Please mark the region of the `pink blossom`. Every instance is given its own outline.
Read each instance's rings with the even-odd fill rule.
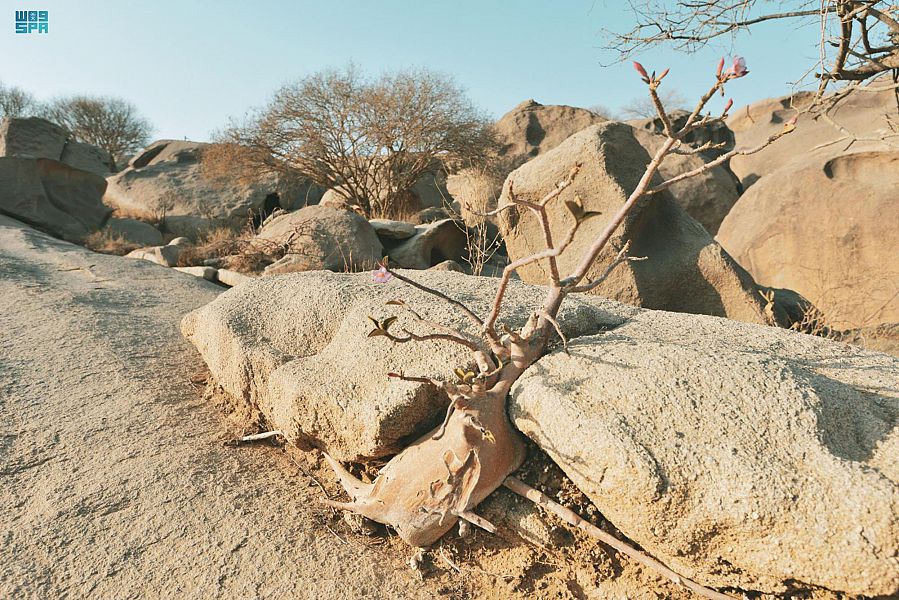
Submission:
[[[723,69],[725,62],[725,58],[721,57],[717,67],[716,75],[719,79],[721,77]]]
[[[392,279],[393,275],[389,272],[386,265],[381,264],[378,270],[372,272],[372,281],[376,283],[385,283]]]
[[[730,109],[733,105],[733,100],[732,98],[727,101],[727,102],[723,111],[723,114],[727,114]]]
[[[749,72],[746,67],[746,63],[744,58],[738,56],[734,57],[732,66],[729,70],[729,74],[734,78],[744,77]]]

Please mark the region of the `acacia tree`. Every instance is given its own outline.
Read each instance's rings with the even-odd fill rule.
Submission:
[[[373,79],[364,77],[353,65],[340,70],[325,70],[278,89],[267,106],[250,116],[244,124],[233,125],[224,134],[225,139],[257,150],[256,156],[265,158],[268,168],[292,167],[319,185],[336,190],[367,215],[387,215],[420,177],[438,164],[480,160],[488,157],[494,144],[489,122],[450,78],[427,70],[408,70],[385,74]]]
[[[13,86],[7,86],[0,82],[0,118],[5,117],[20,117],[27,116],[34,112],[38,106],[32,94],[20,88]]]
[[[97,146],[108,152],[113,161],[113,170],[117,170],[117,165],[123,162],[124,158],[146,146],[149,142],[153,128],[150,122],[141,116],[134,105],[122,99],[110,97],[75,96],[68,98],[55,99],[41,109],[41,116],[67,129],[75,139]]]

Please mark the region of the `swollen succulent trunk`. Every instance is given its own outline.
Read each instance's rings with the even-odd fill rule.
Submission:
[[[491,532],[496,531],[493,525],[473,512],[474,508],[502,484],[509,475],[520,467],[525,455],[525,448],[521,435],[512,427],[506,412],[506,400],[512,384],[543,352],[546,336],[535,332],[533,345],[515,335],[507,350],[510,360],[491,377],[493,384],[490,389],[480,382],[448,386],[451,403],[444,423],[419,439],[396,456],[382,468],[373,484],[366,484],[356,479],[329,455],[324,455],[353,501],[348,503],[326,501],[333,507],[352,511],[378,522],[392,526],[403,540],[413,546],[422,547],[435,543],[461,519]]]

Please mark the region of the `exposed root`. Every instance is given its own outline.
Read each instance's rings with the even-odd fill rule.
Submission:
[[[559,517],[568,523],[644,565],[669,578],[676,584],[684,587],[705,598],[712,600],[735,600],[735,597],[714,591],[678,574],[647,554],[636,549],[585,520],[569,509],[557,503],[541,492],[529,486],[515,477],[509,475],[502,484],[515,493],[533,502]]]

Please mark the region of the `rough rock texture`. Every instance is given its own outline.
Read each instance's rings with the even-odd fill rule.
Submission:
[[[155,142],[131,160],[128,168],[109,178],[109,187],[103,200],[124,215],[157,218],[165,213],[166,229],[183,235],[192,234],[202,227],[243,225],[247,221],[250,211],[269,214],[278,208],[296,208],[318,202],[323,191],[312,185],[296,183],[272,174],[262,174],[250,182],[239,176],[213,176],[204,171],[200,163],[204,149],[210,146],[201,142],[162,140]]]
[[[43,158],[60,161],[74,168],[88,171],[100,175],[105,175],[113,170],[113,162],[108,153],[97,147],[71,139],[66,130],[51,122],[41,118],[3,118],[0,122],[0,157]]]
[[[574,340],[569,355],[558,351],[539,360],[513,387],[510,412],[515,425],[540,445],[618,529],[674,570],[707,585],[777,592],[808,584],[871,597],[899,592],[899,359],[800,334],[706,317],[642,311],[611,332]]]
[[[794,289],[820,308],[835,327],[858,328],[899,321],[899,264],[896,259],[899,236],[899,152],[858,152],[845,155],[835,151],[828,155],[816,154],[761,179],[742,196],[721,226],[717,239],[761,284]]]
[[[807,114],[800,118],[794,131],[758,153],[746,156],[735,156],[729,162],[730,168],[747,189],[760,178],[794,162],[805,162],[811,154],[830,154],[847,146],[849,140],[837,141],[845,135],[823,119],[812,120]],[[782,131],[785,122],[798,113],[792,107],[805,107],[811,99],[811,94],[805,93],[793,96],[764,100],[732,112],[726,124],[735,132],[737,147],[754,147],[765,141],[770,135]],[[889,91],[880,93],[857,93],[839,103],[836,109],[828,113],[836,122],[860,137],[869,137],[889,131],[887,116],[896,117],[895,95]],[[884,150],[883,142],[859,141],[852,144],[852,151]]]
[[[684,180],[673,185],[669,189],[677,204],[704,227],[711,235],[715,235],[722,221],[739,198],[738,182],[733,174],[724,166],[719,165],[702,174]],[[660,166],[659,173],[663,179],[668,179],[701,166],[709,160],[697,155],[669,154]],[[665,140],[664,136],[658,135],[644,129],[636,128],[635,137],[651,156],[657,151]]]
[[[325,206],[318,205],[306,207],[294,212],[283,215],[275,219],[258,232],[257,239],[264,240],[283,246],[287,252],[283,259],[267,267],[266,274],[315,270],[350,271],[370,268],[383,257],[383,248],[374,228],[362,217],[354,213]]]
[[[96,174],[76,169],[56,160],[0,157],[0,213],[22,221],[58,237],[78,242],[101,227],[112,211],[101,202],[106,185],[105,180]]]
[[[614,235],[588,274],[591,279],[604,272],[626,240],[631,240],[631,255],[648,259],[620,265],[594,293],[642,307],[720,316],[755,323],[769,323],[771,319],[764,314],[764,302],[753,280],[666,191],[640,201]],[[553,189],[578,162],[584,165],[574,182],[551,206],[550,221],[557,240],[562,240],[574,223],[574,217],[564,202],[579,197],[582,204],[581,224],[572,242],[558,259],[563,276],[573,271],[580,259],[637,184],[650,157],[638,141],[633,127],[618,122],[593,126],[574,135],[553,150],[525,164],[510,175],[516,195],[525,200],[538,201]],[[514,261],[544,249],[542,232],[536,218],[528,211],[509,209],[500,214],[500,225],[510,259]],[[543,283],[548,280],[548,266],[543,261],[520,268],[519,273],[525,282]],[[789,324],[785,312],[778,306],[774,315],[778,324]],[[510,202],[507,185],[499,202],[502,207]]]
[[[416,232],[415,226],[408,222],[386,219],[370,219],[369,222],[374,229],[379,238],[383,240],[403,240],[412,237]]]
[[[214,298],[223,288],[190,276],[144,262],[97,254],[51,238],[0,216],[0,444],[0,596],[7,598],[167,598],[172,597],[271,598],[434,598],[437,585],[419,580],[398,554],[365,548],[337,537],[323,527],[327,517],[316,504],[321,494],[282,452],[271,449],[229,449],[221,441],[242,432],[226,430],[218,412],[200,399],[189,381],[203,364],[177,331],[181,315]]]
[[[125,218],[109,218],[105,225],[105,229],[129,242],[144,246],[155,246],[162,245],[163,241],[163,236],[156,228],[145,222],[133,219]]]
[[[562,105],[542,105],[531,99],[524,101],[500,118],[494,127],[502,147],[500,152],[502,156],[519,157],[522,162],[539,155],[557,146],[571,135],[592,125],[605,122],[605,118],[601,117],[586,109]]]
[[[182,332],[199,349],[215,379],[226,392],[259,408],[274,428],[284,430],[290,440],[301,445],[322,447],[343,461],[385,456],[401,449],[405,443],[436,425],[442,418],[448,400],[429,385],[387,379],[386,372],[401,371],[419,376],[449,376],[454,368],[467,365],[471,354],[461,346],[434,341],[417,344],[393,344],[381,337],[367,338],[372,328],[369,315],[380,320],[392,315],[400,316],[390,331],[429,332],[398,307],[384,305],[388,300],[402,298],[428,319],[471,332],[469,322],[449,305],[401,283],[375,284],[367,273],[353,275],[313,272],[255,279],[232,289],[214,302],[189,314],[182,323]],[[453,295],[478,313],[486,313],[497,280],[449,272],[415,271],[407,275]],[[621,322],[622,318],[576,297],[564,307],[561,320],[568,336],[584,335]],[[506,322],[511,326],[521,325],[543,294],[542,289],[513,282],[507,297]]]
[[[415,226],[415,234],[411,237],[387,248],[387,252],[392,264],[402,268],[425,269],[447,260],[462,262],[467,254],[467,238],[463,229],[464,225],[458,223],[452,219],[444,219],[427,224]]]

